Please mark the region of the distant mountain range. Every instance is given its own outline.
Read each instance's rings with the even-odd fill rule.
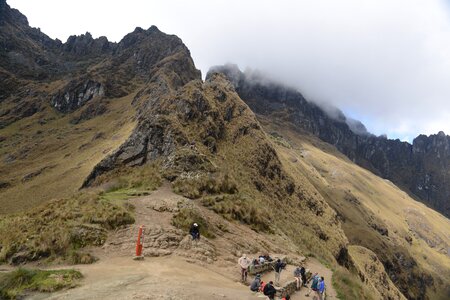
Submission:
[[[271,81],[258,73],[246,74],[242,72],[234,65],[212,67],[210,73],[219,72],[226,74],[240,96],[256,114],[270,117],[280,121],[288,121],[296,125],[298,129],[312,134],[324,141],[333,145],[354,162],[382,177],[390,180],[421,201],[449,217],[450,213],[450,137],[442,131],[435,135],[420,135],[414,139],[412,145],[408,143],[376,136],[367,132],[366,128],[358,121],[349,119],[337,108],[327,112],[318,105],[308,101],[296,90]]]

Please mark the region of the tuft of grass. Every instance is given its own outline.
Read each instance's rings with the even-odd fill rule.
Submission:
[[[152,191],[157,189],[162,183],[159,167],[157,163],[150,164],[132,168],[130,167],[123,167],[101,175],[95,180],[94,185],[103,185],[106,193],[110,193],[122,190],[145,191]]]
[[[229,194],[234,194],[238,192],[236,181],[227,174],[210,174],[191,178],[177,178],[173,183],[173,188],[174,192],[182,195],[186,197],[191,199],[195,199],[199,198],[203,195],[211,195],[224,193]]]
[[[55,200],[34,209],[29,212],[6,217],[0,220],[0,262],[8,262],[14,264],[20,264],[25,262],[46,259],[50,261],[59,258],[71,261],[87,262],[92,260],[86,259],[72,259],[70,253],[89,245],[102,245],[107,238],[107,231],[134,222],[134,218],[126,207],[113,204],[101,199],[97,194],[81,193],[71,198]]]
[[[178,227],[176,228],[182,229],[188,232],[190,228],[193,223],[199,224],[200,234],[208,238],[215,238],[215,235],[213,231],[212,227],[202,215],[193,207],[185,207],[180,209],[178,213],[174,215],[171,222],[173,226]]]
[[[249,226],[256,231],[271,232],[270,224],[271,218],[268,212],[254,201],[245,198],[238,194],[233,195],[226,195],[208,196],[201,199],[201,204],[218,214],[229,220],[237,220]]]
[[[16,270],[0,275],[0,299],[19,299],[26,291],[52,292],[66,288],[75,287],[80,279],[83,277],[80,272],[72,269],[62,270],[41,270],[33,269],[19,268]]]

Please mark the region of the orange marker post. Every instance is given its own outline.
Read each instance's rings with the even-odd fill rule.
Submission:
[[[137,257],[141,257],[142,256],[143,242],[144,238],[143,237],[144,226],[141,225],[139,228],[137,240],[136,245],[136,255]]]

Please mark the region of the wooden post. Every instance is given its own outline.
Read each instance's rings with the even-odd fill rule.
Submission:
[[[143,243],[144,239],[143,235],[144,229],[142,224],[139,228],[138,235],[136,243],[136,257],[142,257],[142,255]]]

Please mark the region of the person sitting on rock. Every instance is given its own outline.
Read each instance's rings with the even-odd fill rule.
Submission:
[[[307,287],[305,286],[307,286],[306,271],[304,267],[302,266],[300,270],[301,278],[303,286]]]
[[[274,286],[273,285],[273,281],[270,281],[269,283],[265,285],[263,292],[264,295],[268,296],[269,300],[274,300],[275,294],[276,294],[276,290]]]
[[[261,292],[263,292],[265,287],[267,283],[261,280],[261,284],[259,290]]]
[[[262,255],[260,255],[259,258],[259,262],[260,264],[264,264],[265,260],[265,257]]]
[[[254,292],[258,292],[260,288],[261,284],[261,275],[259,274],[257,274],[255,278],[252,282],[250,286],[250,290]]]
[[[248,269],[251,263],[251,259],[247,258],[246,254],[243,254],[241,258],[239,258],[238,263],[241,269],[241,278],[242,282],[246,282],[248,273]]]
[[[199,240],[200,238],[200,236],[199,227],[197,223],[193,223],[193,225],[191,227],[189,232],[192,237],[193,240]]]
[[[302,282],[301,275],[301,268],[299,265],[294,271],[294,278],[296,282],[296,289],[299,290],[301,286]]]

